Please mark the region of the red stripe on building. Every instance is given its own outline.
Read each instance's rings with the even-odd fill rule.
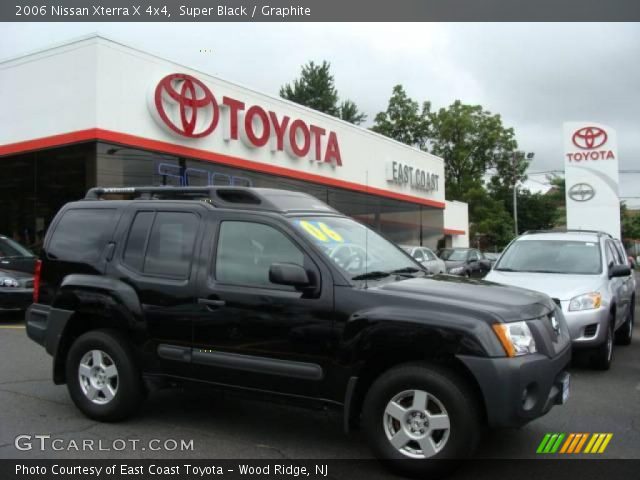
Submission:
[[[272,165],[262,163],[199,149],[187,147],[170,143],[102,129],[95,128],[9,144],[0,146],[0,156],[3,156],[87,141],[97,140],[150,150],[168,154],[178,155],[258,172],[271,174],[354,191],[371,194],[397,200],[443,209],[445,208],[444,202],[437,201],[394,192],[346,181]]]
[[[463,235],[466,233],[465,230],[451,229],[446,228],[443,230],[446,235]]]

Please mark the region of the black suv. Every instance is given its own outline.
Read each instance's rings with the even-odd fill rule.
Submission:
[[[430,458],[470,457],[484,426],[520,426],[566,400],[568,393],[569,334],[561,312],[549,297],[531,291],[452,276],[428,277],[423,267],[402,250],[373,231],[306,194],[272,189],[215,187],[92,188],[84,200],[68,204],[58,213],[46,236],[36,281],[36,300],[26,313],[27,333],[53,356],[53,382],[66,383],[73,401],[84,414],[97,420],[114,421],[132,414],[152,385],[197,382],[240,391],[260,392],[342,408],[345,430],[362,425],[377,457],[416,460],[402,463],[404,470],[431,468]]]

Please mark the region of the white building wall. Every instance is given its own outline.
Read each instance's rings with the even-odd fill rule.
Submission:
[[[10,144],[65,133],[92,128],[97,125],[97,117],[96,113],[97,97],[96,69],[98,44],[94,41],[86,41],[76,42],[6,62],[0,63],[0,126],[0,145]]]
[[[454,247],[465,248],[469,247],[468,204],[463,202],[453,201],[446,201],[446,207],[444,213],[444,229],[446,234],[451,235],[451,244],[447,246]]]

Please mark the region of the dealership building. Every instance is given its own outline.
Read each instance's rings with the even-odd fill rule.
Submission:
[[[101,186],[178,185],[231,185],[279,188],[308,192],[338,210],[369,225],[400,244],[468,247],[468,211],[466,203],[445,201],[444,160],[315,110],[229,82],[96,35],[0,62],[0,233],[36,247],[57,210],[66,202],[82,198],[89,187]]]

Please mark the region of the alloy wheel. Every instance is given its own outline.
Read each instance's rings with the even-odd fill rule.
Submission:
[[[383,416],[383,427],[388,440],[395,449],[405,456],[412,458],[429,458],[439,453],[446,445],[450,435],[450,418],[441,401],[433,395],[423,390],[408,390],[400,393],[391,399],[386,406]]]
[[[92,402],[100,405],[104,405],[112,401],[117,393],[118,385],[118,371],[114,361],[107,353],[101,350],[89,350],[82,358],[78,367],[78,375],[81,388],[84,395]]]

